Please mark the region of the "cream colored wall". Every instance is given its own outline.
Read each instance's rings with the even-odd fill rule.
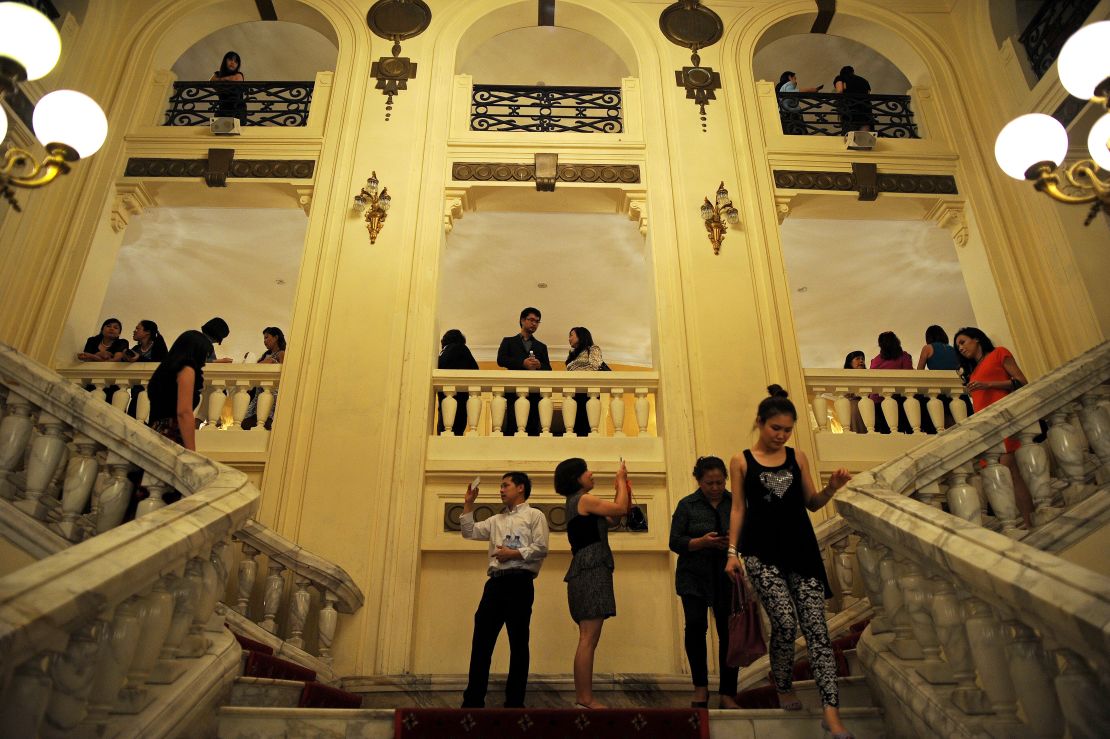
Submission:
[[[259,520],[348,570],[367,597],[356,615],[342,618],[335,649],[337,671],[352,676],[465,666],[469,618],[481,584],[481,555],[458,556],[418,542],[438,537],[433,509],[448,482],[430,480],[426,468],[435,328],[435,296],[444,238],[444,194],[451,160],[531,162],[535,151],[557,151],[565,160],[639,163],[645,184],[628,196],[643,202],[654,291],[654,365],[661,382],[657,411],[663,437],[647,491],[664,511],[692,489],[688,470],[696,454],[728,455],[748,443],[754,407],[772,380],[805,397],[776,216],[772,167],[847,170],[850,161],[878,161],[881,170],[955,174],[981,243],[1016,352],[1034,376],[1103,336],[1066,237],[1041,197],[1018,183],[1001,183],[989,154],[1007,108],[985,75],[959,73],[1001,63],[974,3],[918,2],[839,2],[841,33],[874,34],[873,46],[902,67],[917,90],[930,137],[847,158],[839,142],[781,136],[771,94],[753,81],[747,69],[761,36],[792,14],[813,12],[812,2],[762,2],[717,7],[728,29],[722,42],[702,52],[703,62],[722,72],[724,86],[708,109],[708,132],[702,133],[695,107],[674,84],[674,70],[689,63],[689,54],[660,37],[657,18],[666,1],[561,0],[559,22],[605,38],[631,67],[627,134],[611,138],[532,134],[478,135],[468,132],[458,106],[455,49],[470,50],[520,17],[534,18],[534,2],[430,0],[435,17],[426,34],[403,43],[404,54],[419,62],[419,76],[395,99],[392,121],[384,122],[384,99],[366,76],[371,62],[389,49],[365,27],[364,9],[344,0],[308,0],[334,26],[339,52],[334,82],[313,115],[328,115],[306,131],[247,131],[236,143],[237,156],[316,158],[315,186],[282,380],[282,417],[273,432]],[[52,358],[75,300],[88,300],[77,288],[128,153],[201,157],[212,142],[203,131],[167,132],[150,125],[152,76],[173,63],[174,53],[222,25],[248,19],[250,4],[132,0],[87,18],[58,79],[93,94],[108,110],[112,134],[106,148],[56,185],[27,197],[25,214],[0,224],[0,337],[44,361]],[[605,629],[597,669],[673,673],[683,669],[677,599],[673,597],[664,521],[658,518],[650,538],[617,546],[618,617]],[[533,654],[535,668],[568,673],[572,632],[559,579],[567,555],[555,554],[538,582],[545,609],[537,615]],[[347,203],[373,169],[394,196],[389,221],[374,247]],[[720,255],[714,257],[696,208],[723,178],[736,199],[743,226],[729,231]],[[795,441],[813,453],[805,413]],[[539,476],[549,474],[553,461],[530,462]],[[472,470],[457,470],[450,484],[468,480]]]

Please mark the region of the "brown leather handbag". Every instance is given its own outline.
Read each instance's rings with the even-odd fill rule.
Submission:
[[[729,619],[727,665],[735,668],[748,666],[767,652],[757,607],[753,593],[748,588],[743,579],[738,582],[734,581],[732,591],[732,605]]]

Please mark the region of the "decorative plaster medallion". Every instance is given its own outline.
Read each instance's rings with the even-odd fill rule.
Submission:
[[[431,8],[422,0],[378,0],[367,13],[367,23],[371,31],[381,37],[394,42],[391,51],[392,57],[383,57],[372,63],[370,74],[377,80],[376,86],[387,98],[385,120],[390,121],[394,95],[407,88],[407,81],[416,77],[418,65],[406,57],[400,57],[401,48],[400,41],[417,36],[427,29],[432,17]]]
[[[699,106],[701,126],[705,133],[707,120],[705,107],[709,101],[715,99],[715,90],[721,87],[720,74],[711,68],[702,66],[698,51],[714,44],[722,37],[724,28],[723,21],[714,11],[700,4],[699,0],[681,0],[665,8],[661,13],[659,22],[661,31],[668,40],[677,45],[692,49],[691,65],[676,71],[676,84],[686,89],[686,99],[692,99]]]

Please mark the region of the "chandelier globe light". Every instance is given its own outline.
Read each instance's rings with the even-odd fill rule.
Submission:
[[[2,2],[0,6],[0,70],[5,78],[3,84],[11,86],[10,92],[20,82],[42,78],[54,68],[60,56],[61,40],[56,28],[45,15],[30,6],[15,2]]]

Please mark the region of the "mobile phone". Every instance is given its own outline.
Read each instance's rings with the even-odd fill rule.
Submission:
[[[480,476],[476,476],[471,483],[470,486],[472,490],[477,490],[480,484]]]

